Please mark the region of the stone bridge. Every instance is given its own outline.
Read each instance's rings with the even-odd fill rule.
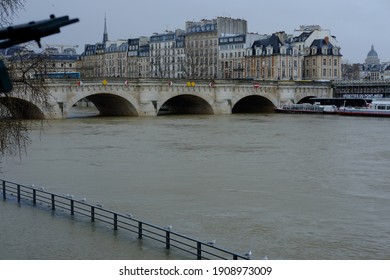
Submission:
[[[28,96],[21,95],[19,99],[25,105],[21,108],[29,108],[28,118],[39,118],[56,119],[67,118],[71,109],[81,100],[87,100],[93,103],[103,116],[155,116],[165,114],[221,114],[244,113],[264,113],[273,112],[275,107],[287,104],[303,102],[313,97],[326,98],[332,98],[332,87],[330,82],[282,81],[262,81],[230,80],[200,81],[178,80],[144,79],[128,80],[108,80],[90,81],[61,80],[49,85],[51,110],[45,111],[40,104],[33,103]]]

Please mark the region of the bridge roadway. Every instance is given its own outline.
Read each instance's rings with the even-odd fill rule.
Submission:
[[[195,81],[185,80],[139,79],[134,80],[114,79],[103,79],[87,81],[67,80],[56,81],[49,84],[51,110],[45,110],[41,104],[31,101],[28,95],[19,94],[19,99],[23,104],[22,108],[26,111],[26,118],[37,118],[56,119],[67,118],[70,110],[79,100],[86,99],[93,103],[103,116],[156,116],[164,114],[219,114],[271,112],[276,107],[286,104],[297,103],[313,97],[324,98],[331,98],[333,94],[331,82],[287,81],[262,81],[240,80],[217,80],[213,81],[199,80]]]

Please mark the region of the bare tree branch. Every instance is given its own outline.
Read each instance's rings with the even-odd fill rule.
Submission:
[[[11,23],[12,18],[16,13],[19,10],[24,7],[25,0],[0,0],[0,26],[3,26]]]
[[[26,151],[26,147],[31,143],[29,136],[29,127],[35,123],[27,119],[38,119],[43,118],[43,114],[33,104],[37,105],[47,111],[51,110],[49,99],[48,87],[44,78],[44,74],[49,70],[51,63],[48,55],[33,53],[24,49],[19,49],[12,57],[4,58],[8,69],[9,74],[14,85],[13,90],[8,93],[0,93],[0,155],[5,156],[10,156],[21,155]]]

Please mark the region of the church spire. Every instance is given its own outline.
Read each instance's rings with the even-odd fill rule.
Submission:
[[[107,24],[106,20],[106,16],[105,14],[104,23],[104,27],[103,40],[103,44],[105,44],[108,40]]]

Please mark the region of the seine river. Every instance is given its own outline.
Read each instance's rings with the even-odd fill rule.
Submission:
[[[87,197],[89,203],[101,203],[107,208],[125,213],[132,213],[135,217],[161,226],[172,225],[175,231],[205,241],[216,240],[219,246],[237,252],[253,251],[253,258],[286,259],[390,259],[390,132],[389,119],[299,115],[243,115],[220,116],[167,116],[144,118],[91,118],[50,121],[44,125],[44,132],[35,127],[31,134],[33,142],[28,148],[26,157],[2,159],[2,178],[24,184],[43,186],[49,191],[59,194],[71,193],[77,198]],[[0,259],[174,259],[182,257],[165,251],[161,246],[146,240],[139,242],[135,236],[131,236],[75,218],[15,203],[11,200],[0,200]]]

